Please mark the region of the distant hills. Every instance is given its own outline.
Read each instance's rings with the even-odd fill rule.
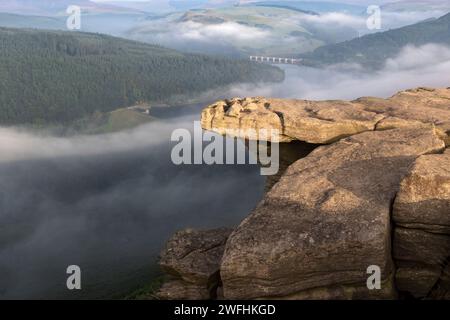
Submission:
[[[147,19],[137,24],[127,33],[132,37],[142,41],[159,43],[165,46],[193,52],[217,53],[240,56],[256,55],[290,57],[296,53],[310,51],[322,45],[343,41],[357,36],[358,32],[351,27],[334,24],[323,24],[315,12],[280,6],[260,5],[262,6],[243,6],[209,9],[201,9],[182,12],[171,13],[157,19]]]
[[[317,66],[346,63],[356,63],[369,68],[382,68],[386,59],[396,56],[402,48],[408,45],[413,45],[418,46],[432,43],[450,45],[450,13],[440,18],[423,22],[393,30],[368,35],[348,41],[336,44],[324,46],[302,56],[306,65]]]
[[[251,2],[244,5],[249,6],[255,6],[278,7],[282,7],[300,10],[300,11],[309,12],[317,14],[320,14],[332,12],[346,13],[349,14],[360,15],[366,11],[367,6],[349,4],[336,2],[318,1],[293,1],[259,1]]]
[[[76,5],[81,7],[84,12],[95,13],[134,13],[138,12],[136,9],[121,7],[114,5],[105,3],[95,2],[88,0],[8,0],[0,2],[0,12],[14,13],[24,15],[36,15],[47,16],[64,15],[67,8],[71,5]]]
[[[102,33],[159,45],[185,52],[225,55],[231,57],[246,57],[250,55],[277,56],[291,58],[325,45],[330,45],[355,38],[361,34],[372,33],[366,28],[367,6],[355,1],[351,4],[328,0],[320,1],[283,0],[279,1],[271,0],[254,1],[250,0],[184,0],[110,1],[97,2],[86,0],[12,0],[0,2],[0,26],[16,28],[29,28],[59,30],[66,30],[67,5],[78,5],[82,8],[81,31]],[[438,17],[450,11],[450,4],[443,0],[409,0],[383,4],[383,31],[408,25],[430,18]]]
[[[61,30],[66,28],[66,20],[56,17],[40,16],[26,15],[22,15],[11,13],[6,13],[0,12],[0,27],[21,28],[28,28],[51,29],[61,29]]]
[[[21,29],[0,28],[0,124],[21,124],[25,123],[42,124],[66,123],[99,112],[108,112],[116,109],[141,103],[172,103],[176,97],[192,98],[205,91],[239,82],[281,81],[285,75],[280,69],[267,65],[253,63],[249,61],[210,57],[202,55],[186,54],[160,47],[99,34],[53,31],[41,31]]]
[[[0,3],[0,12],[14,13],[28,15],[44,15],[48,16],[61,14],[65,12],[66,8],[70,5],[76,5],[81,6],[84,12],[95,13],[154,13],[169,12],[194,9],[199,8],[208,8],[232,6],[237,2],[233,0],[149,0],[143,1],[115,0],[98,2],[87,0],[2,0]]]
[[[398,1],[389,2],[381,6],[382,10],[385,10],[393,12],[409,12],[414,11],[418,12],[422,11],[439,10],[443,10],[450,11],[450,1],[440,0],[402,0]]]

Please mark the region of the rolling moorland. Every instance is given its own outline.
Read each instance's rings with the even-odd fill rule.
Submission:
[[[291,56],[311,51],[319,47],[353,39],[359,35],[398,28],[431,18],[436,18],[450,11],[450,5],[436,1],[404,1],[383,5],[383,22],[381,30],[367,30],[365,21],[367,17],[366,6],[324,1],[241,1],[238,7],[231,1],[154,1],[138,3],[132,2],[108,2],[97,3],[85,0],[61,1],[33,1],[18,0],[0,4],[0,26],[9,27],[65,30],[67,14],[65,10],[69,4],[79,5],[83,10],[82,31],[102,33],[155,44],[185,52],[216,54],[238,57],[245,57],[249,55]]]
[[[317,22],[318,13],[294,8],[263,5],[259,6],[248,6],[191,10],[171,13],[159,18],[148,18],[137,23],[127,33],[135,39],[157,43],[180,50],[190,50],[194,52],[206,52],[210,53],[225,52],[229,55],[240,56],[257,55],[279,55],[288,57],[295,53],[307,52],[324,45],[351,39],[358,34],[356,30],[348,26],[334,25],[330,28]],[[217,39],[216,45],[210,45],[213,38]]]
[[[413,45],[418,46],[432,43],[450,45],[450,13],[437,19],[383,32],[368,35],[348,41],[332,45],[325,46],[318,48],[312,52],[302,55],[304,59],[303,63],[312,66],[321,66],[346,63],[359,64],[366,67],[377,69],[383,67],[386,59],[391,58],[398,54],[406,45]]]

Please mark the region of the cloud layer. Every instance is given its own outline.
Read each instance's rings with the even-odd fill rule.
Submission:
[[[305,68],[294,66],[286,69],[286,80],[281,84],[257,86],[246,85],[236,86],[230,91],[229,96],[268,96],[286,98],[317,99],[353,99],[363,96],[369,96],[388,97],[401,90],[422,86],[439,87],[450,87],[450,47],[434,44],[429,44],[421,47],[408,46],[404,48],[398,56],[387,60],[383,69],[379,71],[368,72],[357,66],[334,66],[324,69]]]
[[[211,166],[201,165],[175,166],[170,159],[171,149],[170,134],[174,128],[192,128],[192,122],[198,119],[198,112],[189,117],[178,118],[162,123],[152,123],[126,132],[97,136],[60,138],[14,129],[0,129],[0,299],[49,298],[111,298],[114,294],[119,297],[148,282],[154,275],[157,256],[166,239],[177,230],[189,227],[208,228],[235,225],[247,214],[262,196],[264,181],[257,166]],[[80,265],[82,272],[82,290],[78,292],[68,291],[65,286],[67,265]]]
[[[444,9],[418,10],[413,6],[406,11],[397,11],[381,10],[381,30],[368,30],[367,23],[370,14],[363,11],[359,14],[352,14],[340,12],[329,12],[318,15],[311,15],[293,11],[277,11],[276,15],[272,16],[256,11],[249,21],[260,21],[260,24],[250,25],[241,22],[243,14],[250,14],[246,11],[241,12],[237,11],[229,15],[218,12],[211,13],[200,11],[197,18],[190,20],[189,16],[180,18],[178,14],[170,15],[165,18],[141,22],[130,30],[127,35],[136,39],[155,43],[185,51],[190,51],[228,54],[232,53],[241,54],[257,54],[258,51],[267,49],[292,55],[311,50],[322,44],[344,41],[354,38],[360,35],[397,28],[433,18],[441,17],[448,12]],[[213,23],[208,23],[209,19],[218,19]],[[226,19],[221,23],[219,19]]]

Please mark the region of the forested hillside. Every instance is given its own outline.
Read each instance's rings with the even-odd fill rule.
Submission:
[[[324,46],[317,49],[311,53],[303,55],[304,63],[308,65],[316,66],[341,63],[358,63],[365,67],[374,68],[379,68],[383,67],[385,60],[398,54],[403,47],[407,45],[414,45],[418,46],[431,43],[450,45],[450,13],[438,19],[419,23],[401,28],[368,35],[348,41],[337,44]]]
[[[175,95],[187,95],[191,97],[203,91],[238,82],[279,81],[283,79],[283,72],[279,69],[271,66],[243,61],[196,55],[184,54],[164,48],[104,35],[83,33],[0,28],[0,124],[12,124],[29,123],[40,124],[69,122],[98,111],[104,112],[141,102],[166,102]]]

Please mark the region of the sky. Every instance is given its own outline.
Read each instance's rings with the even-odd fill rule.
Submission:
[[[304,1],[313,2],[335,2],[339,3],[358,4],[363,4],[367,5],[374,4],[374,5],[388,3],[402,1],[400,0],[338,0],[340,1],[334,0],[306,0]],[[92,0],[90,1],[97,2],[151,2],[155,3],[160,2],[169,2],[166,0]],[[440,2],[444,3],[448,0],[435,0],[435,2]],[[243,1],[240,2],[256,2],[254,1],[247,1]],[[215,1],[216,3],[220,1]],[[228,0],[223,0],[226,1]],[[296,1],[298,0],[293,0]],[[227,1],[230,2],[232,1]]]
[[[395,0],[359,0],[361,1],[353,0],[344,0],[340,1],[330,0],[308,0],[306,1],[313,2],[336,2],[340,3],[357,4],[368,4],[366,5],[372,4],[376,5],[391,2],[395,2]],[[156,3],[160,2],[162,3],[166,3],[169,1],[167,0],[90,0],[93,2],[99,2],[97,3],[106,2],[143,2],[143,3],[147,2]],[[241,1],[244,2],[254,2],[252,1]],[[229,1],[225,0],[227,2],[231,2],[233,1]],[[219,1],[215,1],[216,3]]]

